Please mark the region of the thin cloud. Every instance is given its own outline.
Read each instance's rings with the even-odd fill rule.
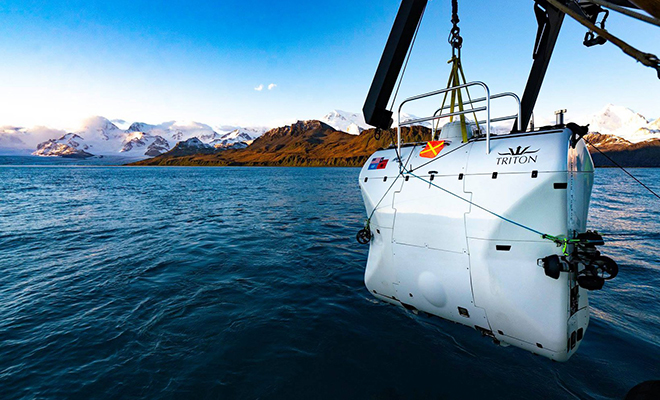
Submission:
[[[261,84],[253,89],[256,91],[262,91],[264,89],[264,85],[262,84]]]
[[[272,83],[268,85],[268,90],[273,90],[276,86],[277,88],[277,84]]]

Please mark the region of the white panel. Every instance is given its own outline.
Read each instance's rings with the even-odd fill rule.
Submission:
[[[419,157],[419,153],[424,147],[417,148],[408,161],[407,168],[414,166],[413,173],[423,179],[410,175],[394,198],[395,219],[394,228],[394,241],[398,243],[460,253],[467,253],[467,245],[465,234],[464,214],[470,210],[470,204],[451,194],[470,200],[470,195],[463,192],[463,180],[459,180],[459,174],[464,172],[471,144],[458,148],[450,144],[442,149],[439,156],[433,159]],[[435,172],[431,181],[430,172]],[[444,191],[433,185],[441,187]]]
[[[465,190],[472,193],[472,200],[475,204],[510,220],[544,233],[556,236],[561,235],[566,235],[567,207],[567,189],[554,189],[554,183],[567,183],[567,172],[543,173],[539,172],[537,178],[532,178],[531,174],[498,174],[497,179],[493,179],[491,175],[469,175],[465,177]],[[544,241],[539,234],[527,230],[493,215],[479,208],[473,206],[466,218],[467,237],[487,239],[529,240]]]
[[[465,173],[466,168],[467,158],[473,143],[469,143],[465,145],[459,142],[445,141],[445,145],[438,155],[438,156],[432,159],[421,157],[418,155],[422,152],[426,145],[416,146],[412,154],[402,157],[407,171],[412,171],[415,175],[428,177],[431,171],[436,171],[437,174],[447,176],[451,175],[457,178],[460,173]]]
[[[471,289],[468,256],[464,254],[451,253],[406,245],[394,244],[394,260],[397,278],[397,298],[403,303],[411,305],[420,310],[469,326],[477,325],[488,330],[488,323],[484,312],[474,306]],[[459,315],[458,307],[465,308],[469,313],[469,317]]]
[[[406,244],[460,253],[467,253],[467,245],[465,231],[464,214],[469,211],[470,204],[420,180],[412,177],[402,185],[401,192],[395,194],[394,203],[395,212],[394,235],[394,242],[401,244]],[[469,195],[462,193],[463,182],[458,180],[457,176],[443,177],[436,176],[432,182],[449,191],[469,199]]]
[[[392,247],[392,229],[379,228],[373,231],[373,237],[370,246],[365,275],[365,284],[369,291],[390,297],[396,297],[396,292],[394,288],[394,284],[397,280],[396,273],[394,266]]]
[[[554,189],[554,183],[568,184],[567,165],[568,141],[571,133],[567,129],[549,133],[530,135],[507,135],[491,140],[491,153],[486,155],[485,141],[478,141],[470,150],[465,181],[465,191],[472,193],[472,201],[477,205],[504,217],[538,231],[556,236],[567,234],[567,189]],[[474,206],[466,219],[467,233],[468,237],[488,239],[501,238],[512,240],[542,240],[538,234],[525,230],[476,207]],[[537,171],[537,178],[532,177],[532,171]]]
[[[552,243],[511,242],[490,240],[469,239],[470,254],[470,266],[475,305],[484,308],[493,331],[502,331],[504,335],[532,344],[540,343],[544,348],[555,351],[563,351],[566,347],[570,301],[568,277],[568,273],[562,273],[559,279],[553,279],[545,275],[543,268],[537,266],[537,259],[556,253],[558,248]],[[496,251],[497,244],[511,246],[510,251]]]
[[[397,161],[396,153],[394,149],[378,151],[370,156],[360,172],[359,183],[363,198],[365,203],[366,215],[369,217],[376,206],[377,210],[373,214],[371,221],[371,226],[373,231],[379,228],[392,228],[393,224],[394,212],[392,205],[392,200],[394,193],[400,189],[403,182],[403,178],[399,176],[399,165]],[[382,169],[369,169],[370,164],[374,158],[383,158],[387,160],[387,166]],[[402,149],[402,154],[406,156],[414,149],[409,148],[407,149]]]

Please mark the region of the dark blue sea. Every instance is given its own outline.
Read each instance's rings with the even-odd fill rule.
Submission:
[[[538,398],[621,399],[636,383],[660,377],[660,203],[617,169],[598,169],[589,226],[609,235],[602,251],[620,264],[620,275],[591,297],[591,323],[578,353],[566,363],[557,363],[512,347],[501,348],[469,328],[417,315],[373,299],[362,283],[368,248],[356,243],[354,237],[366,217],[357,183],[359,169],[313,168],[224,168],[73,166],[82,162],[61,162],[57,165],[0,166],[0,398],[5,399],[97,398],[200,399],[533,399]],[[660,169],[635,169],[631,172],[660,192]],[[4,156],[0,163],[18,162]]]

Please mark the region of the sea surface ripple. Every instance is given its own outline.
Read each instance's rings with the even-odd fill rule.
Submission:
[[[469,328],[425,318],[376,301],[363,286],[367,247],[356,244],[354,236],[366,217],[357,183],[359,169],[311,168],[154,168],[46,166],[0,166],[0,384],[3,399],[34,398],[139,398],[314,399],[542,398],[621,399],[634,384],[660,376],[660,204],[618,170],[597,170],[589,226],[609,235],[602,252],[618,261],[621,275],[590,297],[592,309],[590,325],[579,351],[568,363],[556,363],[518,349],[499,347]],[[660,192],[660,169],[639,169],[632,172]]]

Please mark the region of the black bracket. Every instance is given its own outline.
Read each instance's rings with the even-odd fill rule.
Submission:
[[[579,140],[588,133],[588,129],[589,125],[583,126],[578,125],[574,123],[568,123],[566,127],[572,131],[571,140],[570,142],[571,148],[575,148]]]
[[[599,24],[601,29],[605,29],[605,23],[609,15],[609,11],[606,9],[604,9],[597,5],[589,3],[585,3],[579,7],[583,14],[589,21],[595,25],[597,21],[599,14],[603,13],[604,15],[602,19]],[[583,43],[586,47],[591,47],[597,45],[601,45],[606,44],[607,40],[599,35],[592,31],[588,31],[585,35]]]

